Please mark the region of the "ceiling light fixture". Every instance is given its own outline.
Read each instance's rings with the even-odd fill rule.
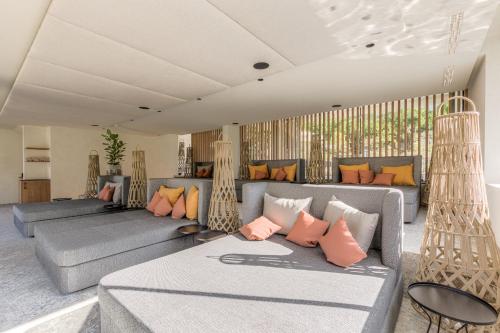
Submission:
[[[200,97],[198,97],[197,100],[200,101],[203,99]]]
[[[90,125],[93,127],[99,127],[99,125],[95,124]]]
[[[149,107],[145,106],[139,106],[139,109],[147,110],[150,109]]]
[[[371,48],[375,46],[375,43],[368,43],[370,44],[366,44],[365,47],[367,48]]]
[[[443,75],[443,86],[445,87],[449,86],[453,83],[454,77],[454,66],[450,65],[444,70]]]
[[[233,122],[232,125],[239,125],[239,123],[237,122]]]
[[[160,113],[163,111],[161,110],[156,111],[159,113]]]
[[[448,48],[449,54],[454,54],[458,45],[458,41],[460,33],[462,21],[463,21],[463,11],[453,14],[450,18],[450,26],[449,43]]]
[[[135,119],[130,119],[130,122],[133,122],[134,120]]]
[[[269,67],[269,63],[265,62],[258,62],[253,65],[253,66],[255,69],[260,70],[267,69]]]
[[[259,83],[260,82],[264,81],[264,79],[262,78],[258,78]]]
[[[339,104],[335,104],[331,106],[333,107],[331,108],[338,108],[342,106]]]

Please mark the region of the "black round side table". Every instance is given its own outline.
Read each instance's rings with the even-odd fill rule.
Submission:
[[[497,311],[490,304],[478,297],[470,293],[452,287],[430,282],[417,282],[409,285],[408,290],[408,294],[412,300],[420,306],[429,319],[429,325],[427,331],[429,333],[432,323],[432,319],[428,311],[438,315],[438,333],[439,333],[442,317],[450,319],[464,324],[457,329],[457,333],[463,329],[468,333],[468,325],[486,326],[496,323],[498,315]]]
[[[180,233],[187,236],[191,236],[193,245],[195,244],[195,235],[196,235],[209,229],[206,225],[196,224],[190,224],[192,225],[187,225],[179,227],[177,230]]]

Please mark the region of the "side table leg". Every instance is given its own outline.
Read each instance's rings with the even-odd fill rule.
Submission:
[[[465,329],[465,332],[468,333],[468,324],[463,324],[456,332],[458,333],[459,332],[463,329]]]
[[[440,331],[441,320],[442,318],[443,317],[439,316],[438,324],[438,328],[437,333],[441,332]]]
[[[429,315],[425,309],[421,308],[422,310],[427,316],[429,320],[429,324],[427,329],[427,333],[429,333],[432,325],[432,319],[430,315]]]

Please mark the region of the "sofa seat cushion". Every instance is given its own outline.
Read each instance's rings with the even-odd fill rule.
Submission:
[[[13,206],[13,213],[20,220],[26,223],[37,221],[47,220],[82,215],[92,214],[104,211],[104,206],[110,203],[97,199],[80,199],[76,200],[68,200],[55,202],[37,203],[32,203],[20,204]]]
[[[236,234],[110,274],[101,279],[98,291],[101,311],[120,331],[162,332],[181,327],[187,332],[234,332],[236,326],[239,332],[315,332],[380,332],[397,281],[395,271],[381,264],[379,253],[370,250],[366,259],[348,268],[342,268],[328,263],[319,248],[305,248],[287,241],[280,235],[273,235],[267,240],[255,242],[245,240],[242,235]]]
[[[170,240],[182,236],[176,229],[181,226],[194,223],[186,219],[174,220],[169,217],[156,218],[149,212],[145,210],[138,210],[119,213],[97,215],[92,217],[70,218],[62,222],[48,221],[37,224],[35,228],[35,237],[40,247],[44,249],[47,256],[57,265],[61,267],[68,267],[95,260],[131,250]]]

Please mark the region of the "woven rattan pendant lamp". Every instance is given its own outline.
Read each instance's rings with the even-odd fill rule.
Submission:
[[[480,139],[479,114],[472,100],[461,96],[456,96],[451,99],[465,99],[474,110],[443,115],[439,115],[443,105],[439,107],[434,123],[434,146],[433,151],[429,203],[416,280],[434,282],[458,288],[476,295],[486,300],[498,310],[500,306],[499,290],[498,286],[500,275],[500,255],[490,223],[483,172]],[[456,329],[457,322],[450,321],[442,323],[448,330]],[[498,331],[498,323],[494,327],[486,328],[484,332]]]
[[[93,198],[97,197],[98,183],[98,177],[100,174],[99,156],[97,150],[92,150],[89,155],[88,162],[88,172],[85,195],[84,193],[85,198]]]
[[[141,208],[145,207],[147,203],[146,194],[146,182],[147,178],[146,175],[145,156],[145,152],[137,149],[132,152],[133,161],[132,164],[132,173],[130,186],[128,200],[128,207],[133,208]]]
[[[234,178],[232,152],[230,141],[214,141],[214,168],[213,185],[208,217],[208,229],[230,233],[237,231],[239,227],[239,216],[238,212]]]

